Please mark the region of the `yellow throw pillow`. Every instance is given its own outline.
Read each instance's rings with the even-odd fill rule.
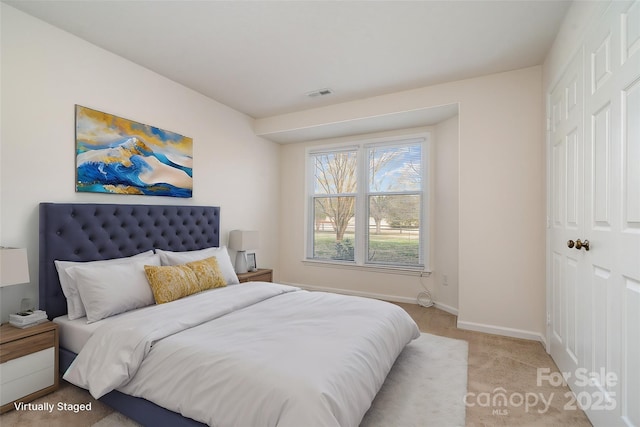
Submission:
[[[171,266],[155,266],[145,265],[144,269],[155,299],[156,303],[160,304],[173,301],[178,299],[201,291],[202,290],[194,270],[185,265]]]
[[[212,257],[184,264],[192,270],[197,278],[201,291],[213,288],[223,287],[227,285],[226,281],[220,270],[216,257]]]

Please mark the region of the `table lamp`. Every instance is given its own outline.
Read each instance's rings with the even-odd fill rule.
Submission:
[[[257,249],[259,245],[259,235],[258,231],[236,230],[231,230],[229,236],[229,248],[237,251],[235,263],[235,269],[236,273],[246,273],[248,270],[246,251],[252,249]]]
[[[26,248],[16,248],[0,247],[0,287],[23,284],[26,284],[30,282],[27,254]],[[21,301],[21,312],[30,307],[31,302],[30,299],[26,298]]]
[[[0,287],[2,287],[19,284],[29,283],[30,280],[26,249],[20,248],[14,248],[0,247]]]

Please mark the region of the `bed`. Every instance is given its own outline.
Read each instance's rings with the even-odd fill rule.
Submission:
[[[102,401],[141,424],[158,426],[231,425],[300,425],[303,416],[307,425],[354,426],[358,424],[402,348],[419,334],[416,326],[402,310],[389,308],[390,304],[361,298],[309,292],[281,284],[251,283],[208,290],[170,303],[144,307],[94,322],[88,339],[78,346],[61,337],[60,369],[76,383],[88,389]],[[68,306],[54,261],[84,262],[129,257],[149,251],[195,251],[219,246],[220,209],[216,207],[188,206],[41,203],[40,211],[40,308],[46,310],[51,319],[67,316]],[[156,387],[165,381],[183,389],[166,402],[167,392],[157,392]],[[97,366],[101,371],[114,373],[82,383]],[[142,349],[141,357],[134,351],[123,361],[118,359],[127,349]],[[128,371],[127,378],[119,380],[117,372]],[[169,373],[171,377],[159,378],[157,372]],[[308,384],[320,385],[318,391]],[[198,391],[187,397],[190,389]],[[97,327],[102,321],[109,326]]]

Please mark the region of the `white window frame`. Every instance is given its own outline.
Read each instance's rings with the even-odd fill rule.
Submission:
[[[306,220],[305,225],[305,254],[304,263],[311,265],[396,273],[416,275],[422,275],[430,272],[430,242],[432,194],[434,186],[431,159],[431,151],[432,147],[430,132],[426,131],[417,134],[399,135],[380,138],[371,138],[327,145],[308,147],[305,154],[306,170],[305,201]],[[367,153],[368,148],[375,147],[393,146],[412,143],[422,142],[422,159],[422,200],[420,224],[420,263],[415,265],[392,264],[376,262],[368,262],[368,244],[369,222],[366,217],[369,191],[368,186],[369,167]],[[327,152],[350,151],[357,150],[357,175],[355,237],[354,246],[355,252],[353,261],[332,260],[313,258],[314,242],[314,228],[315,222],[313,204],[314,200],[315,168],[312,155]]]

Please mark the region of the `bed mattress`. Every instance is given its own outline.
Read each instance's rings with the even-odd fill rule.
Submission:
[[[207,291],[166,304],[162,304],[131,312],[95,330],[63,378],[87,390],[97,398],[115,389],[130,395],[140,397],[187,417],[211,425],[235,427],[257,425],[288,427],[309,426],[358,426],[399,353],[409,341],[420,335],[417,327],[403,309],[391,304],[362,298],[306,291],[283,285],[254,282],[243,285]]]
[[[70,320],[67,315],[60,316],[52,319],[59,327],[59,339],[60,347],[71,351],[76,354],[79,353],[97,329],[116,320],[125,313],[123,313],[92,323],[87,323],[87,317],[78,318],[74,320]],[[143,310],[146,308],[142,308],[138,310]]]
[[[87,324],[87,320],[86,317],[73,320],[70,320],[67,315],[55,317],[52,321],[59,325],[59,339],[60,347],[71,351],[75,353],[79,353],[96,329],[101,326],[101,322]]]

